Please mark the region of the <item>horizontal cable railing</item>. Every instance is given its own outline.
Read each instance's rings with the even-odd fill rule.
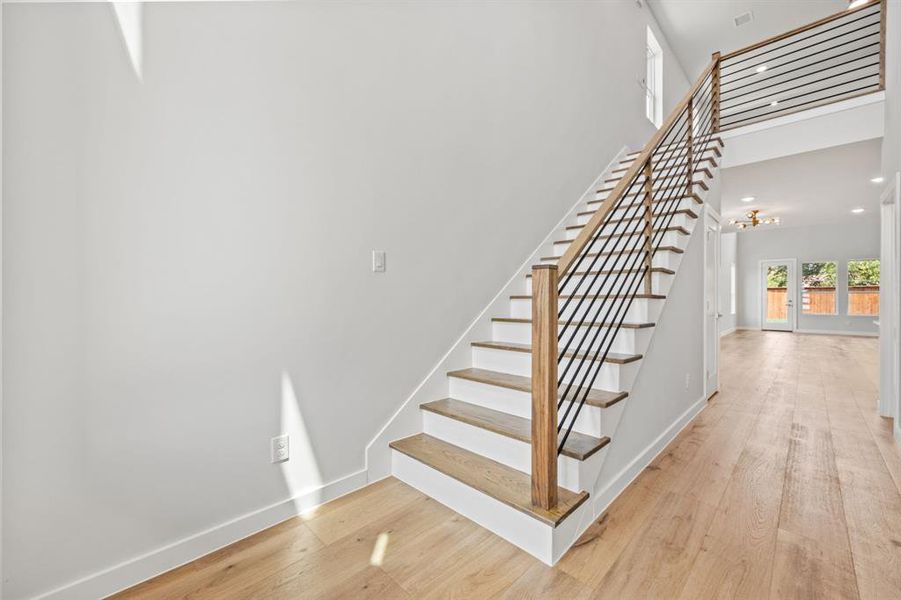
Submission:
[[[532,369],[533,375],[533,503],[548,508],[556,503],[556,457],[562,450],[593,388],[604,386],[603,365],[613,357],[613,344],[636,298],[652,296],[653,257],[673,229],[672,224],[682,201],[694,192],[694,176],[716,130],[718,83],[715,58],[604,200],[602,206],[583,227],[555,266],[537,265],[532,272],[533,300]]]
[[[884,89],[884,54],[885,0],[872,1],[767,40],[722,56],[720,64],[721,92],[721,130],[730,129],[874,92]]]

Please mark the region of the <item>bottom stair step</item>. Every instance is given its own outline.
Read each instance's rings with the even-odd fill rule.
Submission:
[[[577,493],[558,487],[558,505],[550,511],[531,505],[531,478],[527,474],[425,434],[418,434],[389,444],[392,449],[420,462],[439,472],[460,482],[552,527],[557,526],[590,496],[584,491]]]
[[[451,398],[447,398],[421,405],[421,409],[511,438],[527,443],[531,443],[531,420]],[[609,437],[598,438],[574,431],[572,430],[561,453],[573,459],[583,461],[604,447],[610,441]]]

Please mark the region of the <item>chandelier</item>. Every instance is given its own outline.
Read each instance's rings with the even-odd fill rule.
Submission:
[[[763,217],[759,215],[759,209],[749,211],[746,215],[746,220],[740,220],[732,219],[729,223],[741,230],[751,227],[752,228],[761,225],[768,225],[773,224],[778,225],[781,220],[777,217]]]

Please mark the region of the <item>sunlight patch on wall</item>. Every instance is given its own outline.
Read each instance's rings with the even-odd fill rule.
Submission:
[[[143,3],[137,2],[114,2],[113,6],[121,34],[127,50],[132,67],[139,81],[143,82]]]
[[[304,419],[299,407],[293,383],[288,373],[283,371],[281,377],[281,433],[290,435],[290,459],[280,464],[285,482],[290,493],[295,500],[296,509],[300,514],[321,502],[320,496],[322,481],[321,475]],[[312,491],[312,497],[308,496]]]

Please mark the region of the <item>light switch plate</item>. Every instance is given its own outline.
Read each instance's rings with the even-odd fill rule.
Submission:
[[[372,250],[372,272],[386,272],[386,252],[384,251]]]

